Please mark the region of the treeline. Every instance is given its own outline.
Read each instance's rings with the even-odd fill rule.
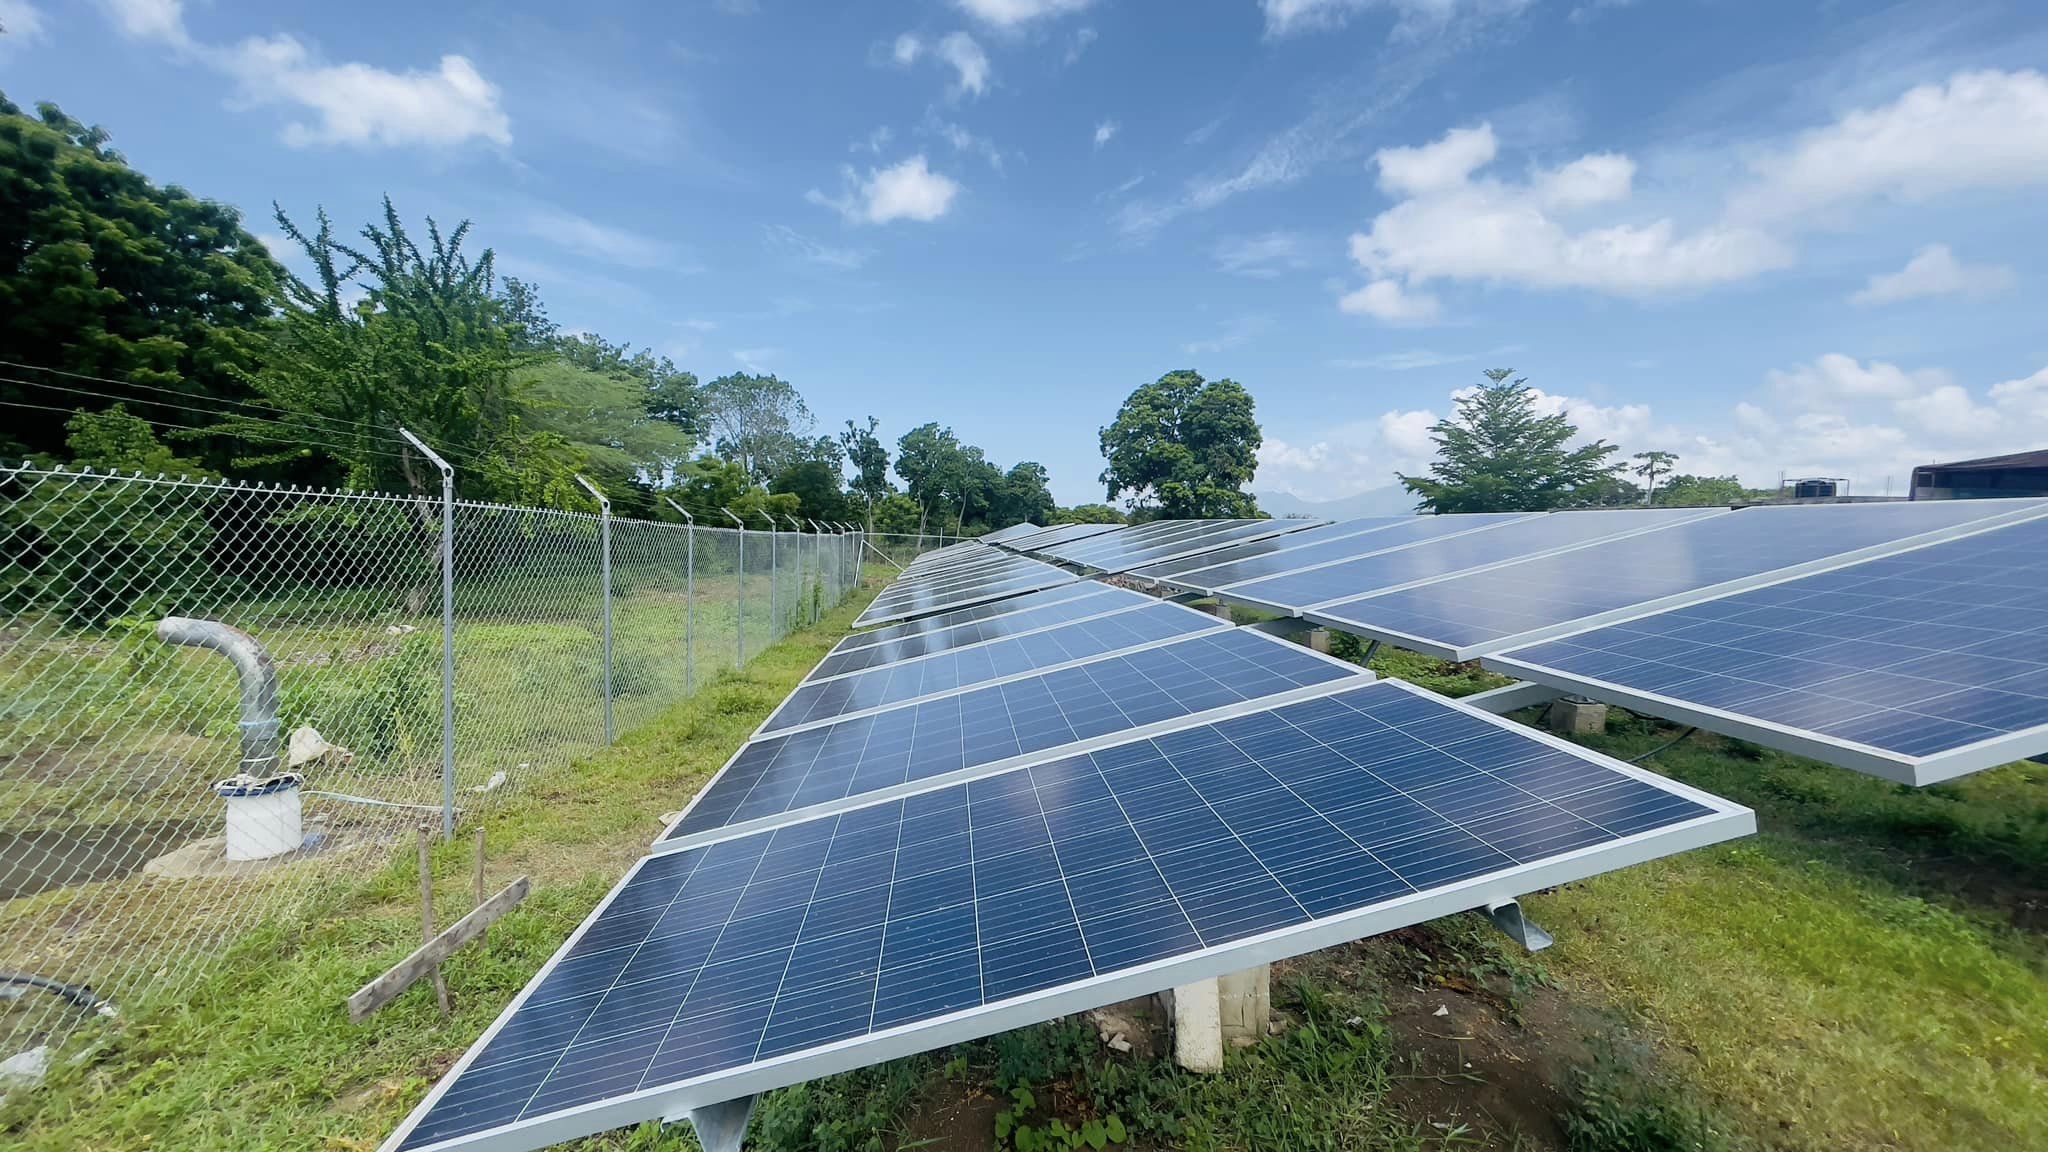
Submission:
[[[275,224],[306,277],[285,268],[229,207],[147,180],[110,147],[110,135],[43,103],[32,116],[0,95],[0,454],[11,459],[369,490],[438,493],[440,476],[398,430],[410,430],[452,463],[464,499],[587,507],[577,474],[599,483],[620,515],[677,519],[667,500],[722,523],[726,507],[759,525],[765,515],[827,521],[872,520],[879,531],[976,531],[1060,517],[1039,463],[1001,467],[936,423],[903,434],[891,455],[873,418],[824,435],[797,388],[776,376],[737,372],[706,381],[649,350],[554,325],[536,285],[498,273],[494,251],[477,243],[469,225],[410,227],[387,198],[376,221],[347,233],[321,208],[307,221],[275,206]],[[1115,514],[1092,505],[1063,515],[1084,518]]]

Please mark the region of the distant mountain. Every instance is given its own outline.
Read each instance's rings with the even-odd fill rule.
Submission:
[[[1415,511],[1416,498],[1397,484],[1329,501],[1310,501],[1287,493],[1269,492],[1254,492],[1259,508],[1275,517],[1300,516],[1339,520],[1370,516],[1409,514]]]

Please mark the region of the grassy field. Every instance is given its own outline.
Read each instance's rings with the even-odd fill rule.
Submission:
[[[1660,751],[1648,766],[1757,807],[1764,831],[1754,839],[1613,874],[1527,901],[1560,944],[1534,959],[1517,953],[1473,915],[1277,965],[1280,1034],[1232,1057],[1224,1075],[1195,1078],[1148,1051],[1112,1053],[1080,1017],[772,1094],[758,1114],[753,1147],[768,1149],[1018,1148],[1409,1149],[2010,1149],[2048,1147],[2048,964],[2039,918],[2048,866],[2048,771],[2024,764],[1918,792],[1702,735]],[[175,1003],[133,1004],[130,1019],[39,1093],[0,1112],[8,1144],[26,1149],[373,1148],[659,830],[652,814],[677,808],[814,662],[857,609],[856,601],[629,736],[507,802],[490,817],[492,885],[532,873],[537,893],[489,938],[447,965],[457,1013],[444,1022],[420,988],[363,1026],[345,1023],[341,999],[416,941],[415,871],[401,858],[361,885],[328,893],[319,915],[266,925],[221,971]],[[1488,686],[1484,674],[1382,650],[1375,667],[1454,694]],[[1628,757],[1671,743],[1679,730],[1624,716],[1595,745]],[[648,1128],[580,1143],[582,1150],[693,1148],[687,1131]],[[466,851],[459,845],[435,856],[440,908],[467,903]]]

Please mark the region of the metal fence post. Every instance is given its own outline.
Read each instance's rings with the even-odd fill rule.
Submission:
[[[739,530],[737,549],[736,635],[737,653],[737,666],[743,666],[745,657],[744,630],[744,562],[745,534],[744,521],[733,513],[730,508],[724,508],[725,514],[735,522]]]
[[[814,556],[816,588],[809,600],[811,607],[810,620],[813,625],[821,618],[823,596],[825,587],[825,531],[816,520],[807,520],[813,531]]]
[[[442,523],[440,556],[442,592],[443,651],[442,666],[442,827],[444,839],[452,839],[454,834],[456,778],[455,765],[454,688],[453,509],[454,497],[454,470],[450,464],[414,434],[401,426],[399,432],[439,469],[442,480]]]
[[[694,516],[671,498],[664,497],[665,501],[676,511],[686,517],[686,613],[685,648],[686,693],[694,691]]]
[[[613,678],[613,639],[611,582],[611,503],[601,490],[586,478],[579,474],[574,478],[600,503],[603,663],[604,726],[606,744],[613,743],[615,736]]]
[[[802,599],[804,575],[803,545],[801,538],[801,525],[794,515],[785,514],[798,538],[792,543],[796,549],[796,583],[797,611],[791,614],[792,626],[791,630],[794,631],[794,621],[802,619]]]

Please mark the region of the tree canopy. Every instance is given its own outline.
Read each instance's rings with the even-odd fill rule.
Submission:
[[[715,379],[703,388],[704,412],[719,455],[738,460],[751,476],[764,483],[804,455],[806,443],[802,438],[814,421],[800,393],[790,384],[773,375],[734,373]]]
[[[66,424],[71,409],[105,407],[92,397],[103,392],[107,382],[23,371],[11,365],[26,365],[133,383],[133,417],[173,427],[202,428],[213,420],[218,402],[247,392],[238,377],[259,362],[281,268],[243,226],[237,210],[195,197],[178,186],[159,187],[127,165],[102,128],[85,126],[46,102],[32,118],[0,94],[0,359],[10,363],[0,375],[33,378],[41,387],[0,380],[7,418],[0,426],[0,456],[68,452]],[[225,460],[226,446],[214,446],[204,454],[216,464]]]
[[[1100,449],[1108,465],[1100,477],[1112,502],[1126,494],[1133,509],[1150,504],[1163,519],[1258,516],[1255,500],[1242,488],[1253,479],[1262,438],[1250,394],[1234,380],[1209,381],[1193,370],[1177,370],[1133,391],[1121,406],[1112,424],[1099,430]]]
[[[1442,513],[1551,510],[1611,492],[1618,465],[1608,462],[1618,447],[1599,440],[1572,448],[1579,431],[1562,412],[1542,414],[1524,377],[1511,379],[1512,369],[1486,370],[1488,383],[1458,397],[1455,415],[1429,428],[1439,454],[1424,477],[1396,474],[1400,482],[1420,499],[1420,509]]]

